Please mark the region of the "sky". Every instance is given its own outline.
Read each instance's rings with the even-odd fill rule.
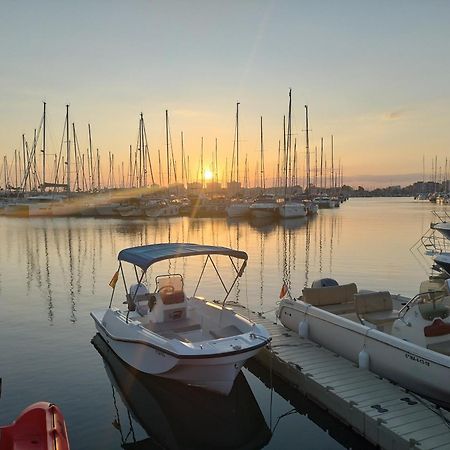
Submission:
[[[246,0],[234,1],[54,0],[0,0],[0,155],[7,155],[10,162],[15,149],[20,149],[22,133],[30,142],[42,116],[42,102],[47,101],[49,153],[59,151],[66,105],[70,105],[70,122],[76,124],[81,149],[88,146],[87,124],[91,123],[94,148],[99,148],[103,156],[113,151],[116,161],[127,160],[129,145],[136,145],[139,116],[143,112],[154,165],[158,149],[165,150],[165,109],[169,111],[170,128],[175,155],[179,159],[181,130],[193,174],[198,163],[202,136],[204,140],[205,166],[211,161],[217,137],[220,169],[231,165],[235,124],[236,103],[239,102],[240,168],[247,154],[251,178],[260,160],[260,117],[263,116],[266,177],[272,178],[277,159],[278,142],[283,136],[283,116],[288,112],[288,91],[292,89],[292,134],[297,143],[301,168],[305,153],[305,104],[309,110],[310,147],[314,166],[314,150],[323,136],[326,165],[331,166],[330,140],[334,137],[335,165],[342,164],[345,184],[373,187],[387,185],[405,185],[423,178],[431,179],[431,161],[437,158],[439,169],[444,172],[450,145],[450,2],[445,0],[382,0],[302,1]]]

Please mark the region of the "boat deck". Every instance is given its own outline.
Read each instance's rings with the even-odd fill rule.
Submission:
[[[399,386],[368,371],[358,368],[355,364],[315,343],[299,336],[295,333],[276,323],[241,306],[234,308],[242,315],[265,327],[272,335],[271,348],[262,350],[256,357],[257,360],[287,382],[359,433],[373,444],[385,449],[399,450],[404,449],[438,450],[450,449],[450,413],[419,396],[410,392]]]

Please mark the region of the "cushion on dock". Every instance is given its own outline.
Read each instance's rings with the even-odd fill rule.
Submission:
[[[357,287],[355,283],[350,283],[350,284],[335,286],[316,288],[303,288],[303,301],[312,305],[320,307],[327,305],[333,305],[353,302],[353,298],[357,291]]]

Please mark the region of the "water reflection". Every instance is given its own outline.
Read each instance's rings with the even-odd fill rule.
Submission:
[[[300,441],[299,434],[300,430],[296,428],[284,427],[281,435],[280,430],[286,417],[292,414],[297,413],[307,416],[311,420],[324,431],[343,446],[349,449],[356,449],[375,450],[376,447],[372,446],[367,440],[353,432],[343,423],[338,421],[322,408],[280,379],[269,372],[255,360],[252,359],[246,362],[245,367],[255,376],[264,383],[267,388],[272,390],[282,397],[292,405],[292,409],[287,410],[280,415],[274,416],[270,410],[270,427],[272,430],[273,436],[278,438],[277,442],[280,448],[288,448],[294,443]],[[305,439],[305,444],[303,448],[308,448],[312,444]]]
[[[243,278],[238,281],[229,299],[251,303],[261,311],[271,309],[283,282],[296,293],[310,282],[310,273],[332,272],[334,249],[337,244],[341,228],[341,216],[320,216],[312,219],[290,219],[279,222],[264,219],[247,221],[220,219],[193,219],[187,218],[128,221],[109,219],[81,219],[71,218],[27,220],[0,218],[0,231],[9,237],[6,246],[6,251],[0,254],[0,272],[3,288],[12,268],[25,275],[26,295],[33,297],[37,291],[46,302],[48,321],[53,324],[55,317],[55,307],[61,308],[62,302],[67,301],[67,318],[74,323],[80,318],[77,304],[81,298],[103,294],[108,295],[107,282],[115,269],[117,253],[125,247],[162,242],[192,242],[204,244],[229,246],[249,252],[249,265]],[[184,260],[168,262],[168,271],[179,270],[184,275],[195,270]]]
[[[103,358],[106,372],[111,383],[116,416],[114,422],[115,427],[119,430],[122,447],[128,449],[156,448],[158,446],[169,449],[260,449],[270,441],[271,434],[260,409],[246,380],[241,372],[237,378],[230,395],[226,397],[195,388],[189,387],[174,381],[139,373],[122,362],[98,334],[93,338],[92,343]],[[118,406],[116,392],[120,395],[127,412],[126,420],[122,420]],[[147,437],[140,438],[135,431],[135,420],[146,431]]]

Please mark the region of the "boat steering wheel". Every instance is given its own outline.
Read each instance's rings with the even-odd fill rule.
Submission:
[[[175,290],[173,286],[169,285],[165,286],[164,286],[159,289],[158,292],[163,294],[168,295],[173,294]]]

